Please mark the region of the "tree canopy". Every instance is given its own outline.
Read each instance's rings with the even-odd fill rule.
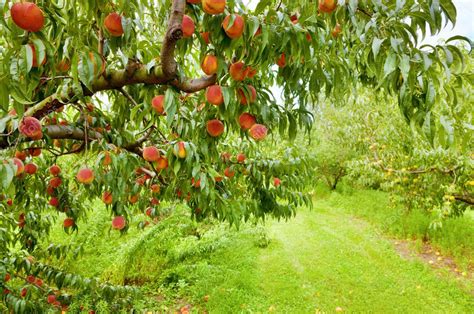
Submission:
[[[429,138],[433,138],[438,122],[431,113],[435,102],[456,105],[457,89],[472,83],[472,73],[466,70],[466,53],[458,42],[472,43],[466,38],[456,36],[437,46],[421,45],[422,38],[456,22],[456,9],[451,0],[359,1],[324,0],[316,1],[263,0],[259,2],[255,10],[249,10],[241,0],[161,0],[75,1],[65,0],[25,2],[0,0],[0,81],[0,155],[4,161],[0,166],[1,250],[0,274],[19,273],[44,278],[48,286],[36,284],[37,290],[8,291],[4,297],[8,306],[27,311],[46,301],[47,296],[66,287],[126,306],[128,288],[104,286],[98,289],[100,283],[52,268],[41,259],[50,254],[67,254],[69,249],[64,247],[45,247],[40,239],[56,221],[52,208],[66,215],[63,225],[66,232],[76,231],[87,218],[87,201],[100,197],[111,210],[112,228],[125,233],[135,212],[144,212],[151,217],[157,217],[164,206],[169,207],[176,201],[186,201],[197,220],[210,216],[236,224],[240,221],[268,216],[290,218],[298,205],[311,203],[310,197],[302,193],[305,177],[312,167],[294,151],[284,149],[286,139],[292,142],[299,133],[309,133],[313,123],[313,109],[322,94],[335,103],[344,103],[361,85],[396,97],[401,111],[407,122]],[[281,88],[283,100],[278,102],[275,87]],[[51,304],[68,304],[69,296]],[[0,282],[8,290],[7,279]],[[458,86],[447,83],[454,80]]]

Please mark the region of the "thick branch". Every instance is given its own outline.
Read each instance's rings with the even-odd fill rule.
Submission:
[[[188,79],[183,81],[175,80],[170,83],[172,85],[180,90],[188,93],[192,93],[206,88],[211,85],[215,84],[215,83],[217,79],[216,75],[211,75],[213,76],[206,76],[196,79]]]
[[[456,200],[460,201],[472,206],[474,205],[474,197],[469,195],[463,194],[465,195],[453,195]]]
[[[168,77],[173,80],[176,76],[177,66],[174,56],[177,41],[181,39],[183,35],[182,28],[182,21],[186,5],[186,0],[174,0],[172,6],[170,17],[169,19],[167,31],[165,35],[161,52],[161,61],[163,72],[167,78]]]

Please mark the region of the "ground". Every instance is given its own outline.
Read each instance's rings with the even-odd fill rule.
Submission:
[[[474,281],[472,277],[472,260],[466,259],[472,252],[469,242],[458,244],[464,247],[462,251],[453,250],[453,257],[445,254],[454,244],[447,245],[437,238],[448,240],[440,234],[447,232],[454,238],[461,232],[464,237],[461,241],[471,241],[473,221],[469,216],[447,225],[445,230],[432,234],[434,241],[432,245],[409,239],[415,223],[412,219],[401,239],[390,233],[392,229],[398,230],[410,218],[388,219],[390,226],[383,222],[381,211],[387,211],[386,216],[392,218],[386,193],[371,191],[356,191],[349,193],[334,193],[321,196],[315,193],[314,209],[300,208],[296,217],[287,221],[268,220],[264,225],[243,224],[239,229],[217,224],[197,223],[190,219],[183,207],[183,213],[172,215],[141,233],[132,227],[129,234],[122,236],[109,230],[106,211],[96,209],[88,227],[83,227],[73,239],[87,243],[84,254],[80,261],[72,259],[69,266],[72,270],[87,275],[99,276],[103,279],[116,283],[139,284],[142,297],[134,305],[137,309],[172,312],[187,306],[195,313],[309,313],[342,311],[347,312],[404,313],[474,313]],[[54,237],[64,237],[58,229]],[[370,220],[364,217],[377,217]]]

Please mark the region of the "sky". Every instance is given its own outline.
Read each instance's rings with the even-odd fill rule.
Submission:
[[[444,30],[435,36],[427,36],[423,42],[429,44],[437,44],[440,39],[446,39],[451,37],[455,35],[462,35],[474,40],[474,0],[453,0],[454,3],[457,9],[457,22],[454,28],[449,23],[445,30]],[[243,2],[248,3],[248,6],[253,9],[259,2],[259,0],[244,0]]]

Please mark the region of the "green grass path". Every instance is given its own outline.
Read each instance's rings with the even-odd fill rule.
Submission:
[[[193,288],[195,295],[210,295],[205,307],[212,313],[253,313],[257,312],[296,313],[335,312],[338,306],[347,312],[398,313],[474,313],[474,296],[467,291],[463,291],[454,279],[442,278],[421,262],[405,260],[400,257],[389,240],[378,234],[374,228],[365,222],[334,208],[329,210],[323,201],[313,211],[301,210],[295,219],[285,222],[269,222],[266,227],[271,242],[267,248],[260,248],[250,243],[251,237],[242,236],[232,247],[216,252],[210,260],[211,268],[202,266],[200,275]]]

